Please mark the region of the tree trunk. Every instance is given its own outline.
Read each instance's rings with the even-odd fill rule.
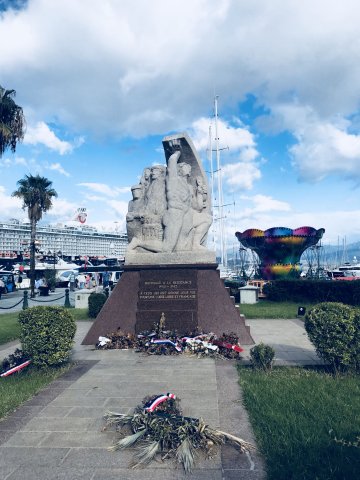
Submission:
[[[30,295],[32,299],[35,295],[35,250],[36,228],[36,220],[33,218],[30,219],[31,223],[31,229],[30,250],[30,288],[31,292]]]

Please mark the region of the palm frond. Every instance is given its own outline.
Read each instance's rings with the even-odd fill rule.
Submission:
[[[226,432],[221,431],[216,429],[216,433],[223,436],[225,440],[234,445],[239,446],[241,451],[255,450],[256,448],[254,445],[240,438]]]
[[[178,462],[182,464],[186,473],[190,473],[194,466],[195,460],[195,450],[189,439],[185,438],[179,446],[176,451],[176,457]]]
[[[119,425],[117,424],[125,425],[126,423],[130,423],[133,419],[133,415],[128,415],[115,412],[108,411],[104,413],[104,418],[106,421],[107,425],[115,425],[113,424]]]
[[[140,446],[135,458],[136,463],[132,464],[132,468],[137,468],[145,465],[151,462],[159,451],[161,446],[159,441],[153,441],[151,442],[145,442]]]
[[[123,449],[128,448],[134,445],[139,439],[143,437],[143,436],[147,431],[145,428],[144,430],[140,430],[137,432],[131,435],[129,435],[123,438],[116,443],[112,446],[107,449],[110,451],[114,451]]]

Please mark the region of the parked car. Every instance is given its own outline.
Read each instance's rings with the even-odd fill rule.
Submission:
[[[6,271],[2,270],[0,272],[0,277],[4,283],[5,287],[2,293],[7,293],[12,292],[16,290],[16,286],[14,277],[14,273],[10,271]]]
[[[61,272],[56,278],[56,287],[68,287],[69,282],[70,278],[70,276],[73,272],[75,275],[75,279],[78,275],[78,271],[76,270],[68,270]]]

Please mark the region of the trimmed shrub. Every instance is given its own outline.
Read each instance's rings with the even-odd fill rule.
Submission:
[[[96,318],[103,306],[107,299],[106,295],[102,293],[96,293],[94,292],[89,295],[88,303],[89,311],[89,317],[92,318]]]
[[[273,363],[275,355],[274,349],[270,346],[260,342],[259,344],[250,349],[250,360],[253,368],[262,370],[267,371],[271,370]]]
[[[309,302],[313,303],[320,302],[339,302],[351,305],[358,305],[360,302],[360,280],[350,281],[336,281],[314,280],[274,280],[264,285],[263,292],[267,295],[267,299],[271,301],[278,301]]]
[[[354,326],[355,330],[352,345],[351,343],[352,357],[352,367],[355,369],[360,372],[360,310],[356,309],[355,313],[354,322]]]
[[[46,269],[44,272],[44,277],[46,281],[48,286],[49,286],[50,290],[54,290],[56,285],[56,271],[52,269]]]
[[[356,310],[350,306],[334,302],[325,302],[317,305],[310,310],[305,318],[305,328],[311,341],[315,347],[317,354],[326,362],[331,364],[335,371],[346,369],[354,363],[354,359],[356,326],[355,322],[357,315]]]
[[[20,332],[20,339],[24,353],[30,357],[34,366],[42,367],[57,366],[62,364],[68,361],[70,354],[76,329],[76,324],[74,318],[68,310],[62,307],[54,306],[37,306],[23,311],[19,314]]]

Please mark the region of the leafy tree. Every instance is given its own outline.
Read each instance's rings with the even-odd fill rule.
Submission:
[[[37,223],[42,217],[43,213],[47,212],[52,206],[53,197],[57,197],[57,193],[52,187],[52,182],[46,178],[38,175],[34,176],[30,174],[25,176],[16,183],[20,187],[12,193],[12,196],[22,199],[23,204],[22,207],[25,211],[26,207],[31,226],[30,251],[30,280],[31,296],[34,297],[35,277],[35,250],[36,228]]]
[[[13,98],[16,94],[15,90],[7,90],[0,86],[0,158],[8,147],[13,152],[15,152],[17,143],[23,140],[25,131],[25,119],[22,108],[16,104]]]

